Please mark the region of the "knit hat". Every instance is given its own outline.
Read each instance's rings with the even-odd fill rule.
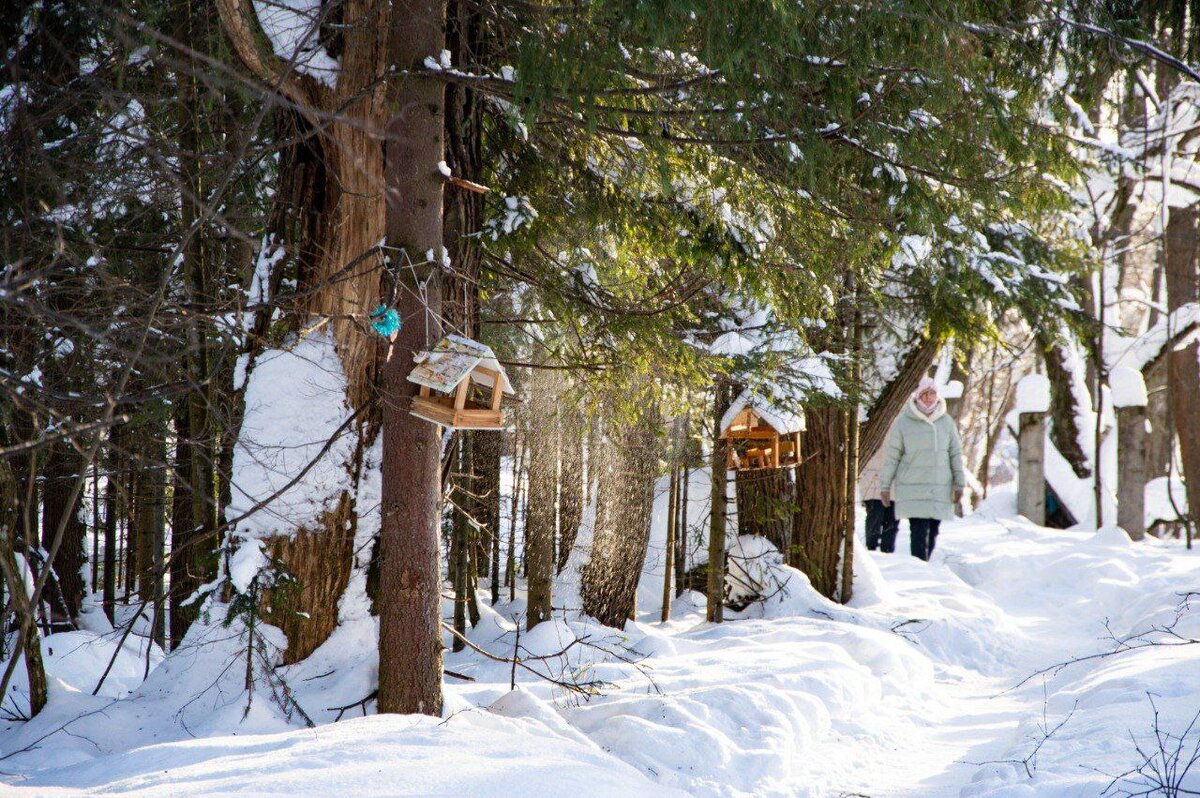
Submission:
[[[921,378],[917,387],[914,393],[914,396],[918,396],[927,390],[933,390],[940,398],[940,392],[934,379],[930,377],[926,376]]]

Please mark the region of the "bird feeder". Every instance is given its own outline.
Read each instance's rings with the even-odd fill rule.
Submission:
[[[494,430],[503,428],[504,421],[501,402],[504,393],[513,393],[512,385],[491,348],[478,342],[456,335],[448,335],[437,343],[430,351],[417,353],[417,365],[407,378],[420,386],[419,394],[412,399],[411,414],[443,426],[458,429]]]
[[[721,421],[720,437],[727,441],[727,467],[738,471],[762,468],[776,468],[797,465],[801,458],[801,434],[806,427],[803,413],[782,408],[762,396],[747,389],[733,402]]]

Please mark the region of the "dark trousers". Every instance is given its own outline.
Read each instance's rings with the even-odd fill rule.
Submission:
[[[912,555],[928,562],[935,547],[941,521],[937,519],[921,518],[909,518],[911,541],[910,545]]]
[[[868,500],[864,502],[866,510],[866,522],[865,526],[867,546],[869,550],[881,549],[885,554],[894,552],[899,523],[895,516],[894,504],[889,504],[886,508],[880,500]]]

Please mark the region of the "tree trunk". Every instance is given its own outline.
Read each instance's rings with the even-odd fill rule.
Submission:
[[[17,539],[18,509],[16,494],[18,488],[12,470],[4,459],[0,457],[0,565],[17,621],[17,628],[22,634],[22,645],[29,689],[30,707],[30,717],[36,716],[45,706],[48,694],[47,679],[41,653],[41,643],[36,621],[36,610],[30,604],[26,588],[25,578],[15,556],[14,545]]]
[[[466,471],[466,459],[463,455],[464,435],[459,438],[456,473],[453,478],[460,488],[452,496],[454,504],[450,548],[450,574],[454,592],[453,613],[453,628],[461,635],[465,635],[467,628],[467,594],[470,583],[467,572],[470,566],[469,555],[469,527],[467,516],[458,503],[467,501],[466,491],[471,490],[465,477]],[[460,637],[455,636],[452,642],[452,650],[456,652],[461,651],[466,645]]]
[[[1078,424],[1078,401],[1090,401],[1090,396],[1076,397],[1074,377],[1067,367],[1067,360],[1061,344],[1047,335],[1038,334],[1037,339],[1042,351],[1047,376],[1051,385],[1050,430],[1050,438],[1058,451],[1068,461],[1077,477],[1088,478],[1093,474],[1081,445],[1082,433]]]
[[[387,186],[387,236],[400,282],[397,310],[406,322],[389,350],[383,370],[384,405],[383,414],[382,514],[380,572],[379,711],[439,715],[442,707],[442,672],[438,516],[440,449],[437,427],[408,413],[417,386],[406,379],[414,364],[414,353],[430,348],[440,334],[441,290],[439,268],[426,262],[425,253],[442,249],[443,185],[437,164],[444,159],[443,86],[435,80],[397,75],[389,83],[389,104],[395,115],[388,121],[386,148]],[[389,62],[395,70],[422,70],[425,58],[436,58],[445,46],[445,3],[438,0],[398,0],[393,3],[389,35]]]
[[[735,472],[737,517],[739,535],[760,535],[766,538],[786,556],[791,548],[792,516],[795,510],[794,502],[795,496],[792,468],[759,468]]]
[[[656,405],[642,407],[636,420],[613,426],[613,443],[604,459],[604,470],[600,477],[595,531],[590,559],[581,571],[581,590],[584,612],[605,625],[620,629],[635,614],[637,588],[648,548],[658,457],[657,429],[659,422]]]
[[[178,160],[182,268],[185,278],[182,285],[186,300],[201,311],[187,316],[184,373],[192,389],[176,404],[174,415],[176,442],[172,528],[170,640],[175,647],[198,614],[199,601],[184,607],[182,602],[217,575],[218,503],[215,494],[215,471],[218,454],[215,427],[216,404],[229,402],[219,395],[213,373],[213,335],[207,312],[214,307],[214,256],[204,221],[204,199],[207,189],[203,181],[204,166],[200,161],[202,128],[213,120],[203,118],[199,65],[187,59],[176,72],[180,154]],[[176,38],[203,53],[210,49],[208,23],[195,13],[190,0],[176,1]]]
[[[718,379],[714,385],[711,469],[710,516],[708,542],[707,597],[706,619],[710,622],[722,622],[726,587],[725,583],[727,534],[726,527],[728,479],[727,458],[728,443],[720,435],[720,424],[732,401],[731,391],[732,387],[726,380]]]
[[[494,432],[485,432],[477,434],[472,432],[476,498],[474,504],[476,518],[483,528],[477,535],[477,575],[487,578],[493,570],[494,561],[493,556],[499,534],[500,508],[500,482],[501,454],[504,433]]]
[[[63,606],[54,608],[55,612],[65,612],[65,617],[59,617],[57,621],[73,627],[77,621],[83,598],[84,582],[82,570],[87,564],[86,543],[86,525],[79,517],[79,503],[67,504],[80,474],[83,458],[72,446],[64,442],[51,447],[44,468],[42,535],[41,545],[44,550],[49,549],[60,525],[65,524],[65,533],[53,564],[54,578],[58,586]]]
[[[849,324],[851,365],[850,380],[853,402],[844,412],[846,437],[844,474],[845,474],[842,571],[840,590],[840,602],[846,604],[851,600],[853,593],[853,577],[857,482],[860,465],[860,398],[862,339],[863,332],[859,308],[860,296],[855,289],[851,294],[854,303]]]
[[[1173,350],[1168,357],[1168,387],[1175,429],[1179,439],[1183,481],[1188,487],[1189,529],[1200,521],[1200,416],[1200,343],[1193,343],[1185,348]],[[1168,313],[1187,303],[1200,301],[1200,273],[1197,268],[1197,207],[1171,208],[1165,240]]]
[[[283,154],[280,172],[285,177],[275,198],[275,226],[294,261],[299,301],[287,310],[290,325],[300,330],[312,317],[327,318],[347,380],[347,403],[357,411],[373,401],[380,349],[375,339],[364,332],[360,319],[380,302],[381,241],[385,231],[384,148],[379,139],[388,115],[383,75],[389,62],[390,9],[375,0],[348,0],[337,5],[337,24],[322,32],[323,42],[339,54],[336,86],[325,86],[276,55],[260,28],[254,6],[247,0],[216,0],[216,8],[232,49],[247,69],[286,98],[294,112],[278,114],[283,137],[292,143]],[[301,660],[326,639],[337,623],[337,601],[349,580],[356,513],[352,490],[330,497],[331,511],[316,519],[300,519],[303,526],[270,542],[270,552],[297,581],[284,595],[263,595],[263,606],[273,608],[267,620],[281,627],[289,642],[284,661]],[[441,145],[424,180],[437,188],[436,196],[407,194],[403,200],[438,218],[438,227],[417,246],[408,241],[413,263],[424,263],[426,251],[441,252],[441,183],[434,178]],[[395,359],[410,364],[415,335],[423,331],[422,314],[413,313],[416,283],[409,272],[397,308],[407,323]],[[395,390],[395,401],[384,402],[384,412],[408,418],[407,367],[396,365],[392,377],[382,382]],[[415,118],[417,104],[436,117],[440,142],[440,86],[429,80],[426,93],[439,95],[431,103],[397,103]],[[226,442],[217,451],[222,465],[230,464],[227,431],[204,424],[192,435]],[[358,457],[377,432],[378,415],[371,411],[356,429]],[[380,707],[394,706],[394,671],[390,664],[382,665]],[[220,491],[206,489],[202,496],[225,495],[229,474],[222,474]],[[385,591],[381,603],[387,615],[398,596]],[[402,4],[397,10],[401,20],[422,26]],[[432,452],[416,456],[437,458],[436,433],[430,432]],[[409,269],[399,256],[392,262],[398,276]],[[387,188],[406,191],[411,187],[390,179]],[[415,59],[418,66],[425,55],[438,55],[440,45]],[[426,27],[436,28],[441,41],[441,17]],[[423,161],[407,165],[409,170],[427,168]],[[389,230],[390,243],[401,247],[400,239]],[[389,140],[394,165],[398,146]],[[193,483],[204,482],[204,476],[192,473]],[[391,532],[386,508],[383,529]],[[437,563],[436,541],[429,562]],[[404,128],[401,123],[392,125],[392,134]]]
[[[691,472],[685,459],[682,469],[682,475],[680,479],[678,509],[679,516],[676,525],[676,550],[674,558],[675,572],[675,586],[676,596],[680,596],[686,588],[687,559],[689,530],[688,523],[689,487]]]
[[[1039,526],[1046,524],[1045,497],[1045,413],[1021,413],[1019,417],[1018,484],[1018,512]]]
[[[102,590],[102,600],[104,611],[110,623],[115,621],[115,610],[118,563],[117,545],[118,530],[117,526],[118,508],[117,484],[112,472],[112,458],[109,457],[110,472],[106,480],[105,500]]]
[[[838,600],[839,565],[841,560],[847,499],[846,490],[843,411],[839,407],[810,407],[806,412],[805,463],[796,470],[797,511],[793,516],[792,551],[788,562],[807,574],[815,589],[828,598]]]
[[[530,376],[526,424],[527,468],[527,510],[524,541],[528,578],[527,628],[531,629],[542,621],[550,618],[552,611],[552,581],[555,570],[554,546],[555,532],[556,468],[555,423],[555,404],[560,384],[555,375],[547,370],[534,368]]]
[[[667,518],[666,538],[664,548],[664,575],[662,593],[661,621],[665,622],[669,619],[673,593],[672,587],[677,530],[678,508],[679,469],[673,462],[670,466],[670,475],[668,483]]]
[[[560,463],[561,475],[559,485],[559,532],[560,536],[557,569],[560,573],[565,568],[576,539],[583,512],[584,503],[583,486],[583,440],[582,433],[586,423],[582,413],[567,400],[562,403],[559,410],[560,430]]]

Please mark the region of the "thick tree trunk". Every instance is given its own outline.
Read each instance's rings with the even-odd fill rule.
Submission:
[[[42,535],[42,548],[48,550],[60,525],[65,523],[65,533],[53,564],[54,578],[58,586],[63,606],[53,606],[54,614],[65,612],[66,616],[54,619],[72,627],[77,620],[84,594],[84,582],[82,570],[87,564],[86,543],[86,525],[79,517],[79,503],[67,504],[80,475],[82,456],[67,443],[52,446],[44,468]]]
[[[1038,334],[1037,339],[1042,351],[1047,376],[1051,385],[1050,438],[1059,452],[1068,461],[1076,475],[1081,478],[1091,477],[1092,472],[1080,442],[1083,432],[1079,427],[1077,397],[1074,390],[1075,382],[1072,372],[1068,370],[1066,356],[1060,344],[1050,336]]]
[[[1045,413],[1020,413],[1018,439],[1019,443],[1018,494],[1018,512],[1037,525],[1044,525],[1046,521],[1045,488]]]
[[[559,519],[559,540],[557,569],[560,573],[565,567],[575,542],[582,516],[584,504],[583,483],[583,438],[582,433],[586,423],[582,413],[568,402],[563,402],[559,410],[560,444]]]
[[[795,494],[793,468],[762,468],[737,471],[735,475],[738,529],[739,535],[760,535],[767,538],[786,556],[791,548],[792,516],[795,510]]]
[[[275,225],[289,257],[294,258],[300,301],[288,310],[292,327],[305,327],[311,317],[327,318],[347,380],[347,403],[357,411],[374,400],[380,348],[364,330],[361,319],[380,302],[380,270],[384,260],[378,246],[385,233],[384,148],[378,139],[388,116],[384,81],[379,80],[389,63],[390,5],[373,0],[347,0],[336,7],[337,24],[322,32],[322,43],[338,54],[337,86],[326,87],[275,55],[268,40],[259,34],[254,7],[248,0],[217,0],[216,8],[234,53],[257,78],[288,98],[295,113],[279,115],[283,136],[294,142],[285,152],[281,172],[286,178],[276,198]],[[271,543],[270,552],[297,581],[284,595],[264,595],[262,604],[273,609],[268,618],[288,636],[287,662],[303,658],[321,643],[337,624],[337,601],[349,580],[356,513],[352,491],[330,497],[333,510]],[[429,162],[427,181],[437,187],[437,197],[404,197],[439,219],[436,235],[423,238],[420,247],[408,246],[412,264],[423,263],[427,251],[441,252],[441,183],[433,178],[440,155]],[[230,432],[193,420],[193,447],[200,436],[221,442],[199,465],[211,468],[214,456],[226,468],[231,464]],[[416,283],[409,272],[398,305],[408,337],[425,329],[412,305]],[[408,396],[404,374],[395,373],[389,385],[395,388],[383,406],[407,418]],[[358,457],[377,431],[378,415],[369,412],[357,430]],[[220,489],[203,491],[210,512],[213,496],[227,493],[228,473],[221,474]],[[394,682],[381,687],[380,706],[392,705]],[[399,359],[411,364],[412,342],[399,342]],[[408,16],[412,10],[402,4],[397,10],[401,21],[425,24]],[[396,257],[392,265],[398,275],[408,272],[409,262]],[[421,106],[435,108],[440,138],[440,101]],[[406,102],[399,105],[415,118],[416,106]],[[209,485],[201,474],[191,474],[193,483]],[[428,433],[434,441],[431,457],[437,459],[436,433]],[[441,17],[430,26],[441,32]],[[391,189],[408,190],[391,180]],[[385,608],[395,595],[384,595]],[[301,612],[276,609],[288,605]],[[436,544],[431,561],[437,566]],[[440,47],[424,54],[436,56]]]
[[[534,369],[530,377],[527,428],[527,511],[525,529],[525,554],[528,573],[528,591],[527,628],[531,629],[539,623],[550,618],[552,610],[552,581],[555,570],[554,550],[556,515],[556,448],[553,437],[555,430],[555,405],[559,380],[548,370]]]
[[[607,626],[623,628],[626,620],[634,617],[638,584],[647,552],[658,458],[657,430],[659,422],[656,407],[643,407],[636,421],[619,425],[613,432],[614,441],[604,460],[604,470],[600,477],[596,524],[591,556],[581,572],[581,589],[584,612]]]
[[[1146,411],[1150,426],[1146,441],[1146,475],[1148,479],[1166,476],[1171,468],[1171,462],[1174,455],[1175,435],[1170,408],[1170,393],[1167,387],[1169,357],[1165,356],[1154,360],[1143,372],[1149,399]]]
[[[394,114],[387,125],[387,236],[400,281],[397,309],[406,322],[389,350],[383,370],[384,395],[380,580],[379,711],[440,715],[442,664],[438,514],[440,451],[437,427],[408,413],[417,387],[406,379],[414,364],[414,354],[433,345],[440,332],[441,288],[438,267],[425,262],[425,253],[443,247],[443,185],[437,166],[444,156],[443,85],[421,77],[396,77],[390,82],[389,103]],[[393,5],[389,36],[389,62],[396,70],[422,70],[425,58],[436,58],[445,46],[445,3],[434,0],[397,0]]]
[[[1179,443],[1183,479],[1188,488],[1189,513],[1191,525],[1200,524],[1200,343],[1193,343],[1185,348],[1173,350],[1168,357],[1168,375],[1171,410]],[[1166,234],[1166,279],[1169,313],[1186,303],[1200,301],[1200,272],[1197,268],[1197,207],[1193,205],[1182,209],[1171,209]]]
[[[805,572],[816,589],[828,598],[838,600],[839,566],[841,561],[847,505],[846,490],[843,411],[835,407],[815,407],[806,410],[805,461],[796,471],[798,511],[793,515],[792,548],[788,563]]]

